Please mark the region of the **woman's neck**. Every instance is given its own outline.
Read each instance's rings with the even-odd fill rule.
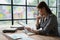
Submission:
[[[48,16],[48,14],[46,12],[43,16],[44,18]]]

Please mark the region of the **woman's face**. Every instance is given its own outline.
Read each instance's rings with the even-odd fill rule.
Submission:
[[[46,8],[40,8],[42,9],[38,9],[39,13],[41,16],[45,15],[46,10],[44,9]]]

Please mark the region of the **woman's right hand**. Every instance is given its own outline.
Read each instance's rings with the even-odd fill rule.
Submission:
[[[41,17],[42,16],[37,16],[38,21]]]
[[[37,16],[36,21],[36,26],[37,28],[40,23],[39,21],[41,17],[41,16]]]

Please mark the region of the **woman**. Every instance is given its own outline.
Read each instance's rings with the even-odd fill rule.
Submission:
[[[26,28],[28,31],[33,32],[38,34],[49,35],[58,35],[58,31],[57,27],[58,29],[57,17],[53,14],[52,13],[48,6],[47,5],[43,0],[42,3],[41,1],[37,7],[39,12],[40,13],[38,14],[42,16],[39,16],[36,18],[36,26],[37,30],[34,30],[27,27]]]

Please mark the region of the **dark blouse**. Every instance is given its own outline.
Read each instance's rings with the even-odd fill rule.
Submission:
[[[47,16],[45,21],[43,21],[43,17],[41,17],[41,20],[39,21],[41,21],[37,28],[39,33],[40,34],[51,35],[49,34],[57,35],[58,33],[58,28],[57,17],[53,14],[51,14]],[[42,30],[38,30],[41,28],[42,28]]]

